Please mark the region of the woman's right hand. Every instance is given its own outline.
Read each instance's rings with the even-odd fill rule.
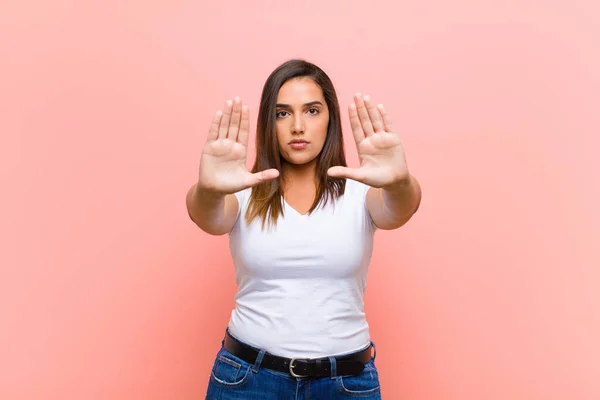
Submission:
[[[252,173],[246,168],[247,147],[249,132],[249,111],[247,106],[243,106],[241,100],[236,97],[232,103],[231,99],[226,103],[224,111],[218,110],[214,117],[201,156],[199,172],[199,180],[195,188],[221,195],[231,194],[279,176],[279,171],[275,169],[269,169],[256,173]]]

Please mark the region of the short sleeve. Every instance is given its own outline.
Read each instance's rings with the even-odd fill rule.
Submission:
[[[368,209],[366,200],[366,196],[368,192],[371,187],[367,185],[360,182],[349,179],[347,181],[347,190],[349,184],[351,187],[352,195],[356,196],[357,200],[360,204],[361,210],[363,211],[364,217],[365,226],[369,226],[374,231],[378,229],[371,217]]]
[[[230,234],[237,228],[240,222],[240,216],[244,214],[247,208],[252,188],[248,188],[234,193],[238,201],[238,209],[237,213],[236,220]]]

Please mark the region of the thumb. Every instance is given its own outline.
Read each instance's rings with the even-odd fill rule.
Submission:
[[[360,169],[344,167],[339,166],[335,166],[328,169],[328,175],[332,177],[336,177],[347,178],[361,182],[363,181],[364,177]]]
[[[274,179],[278,177],[280,172],[276,169],[267,169],[269,170],[265,170],[255,173],[251,174],[251,186],[254,186],[266,181]]]

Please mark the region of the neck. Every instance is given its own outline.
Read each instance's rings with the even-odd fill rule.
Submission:
[[[302,165],[297,165],[288,163],[284,163],[282,167],[284,186],[297,185],[304,186],[315,185],[316,181],[316,162],[312,162]]]

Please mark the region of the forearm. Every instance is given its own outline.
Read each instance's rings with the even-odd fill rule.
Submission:
[[[226,217],[226,208],[225,195],[203,190],[195,184],[189,189],[186,198],[186,205],[190,218],[203,230],[208,233],[217,234],[222,233],[220,228],[224,225]]]
[[[399,226],[408,221],[418,208],[421,200],[421,189],[417,180],[410,174],[408,179],[388,187],[382,188],[381,193],[381,197],[383,212],[387,220]]]

